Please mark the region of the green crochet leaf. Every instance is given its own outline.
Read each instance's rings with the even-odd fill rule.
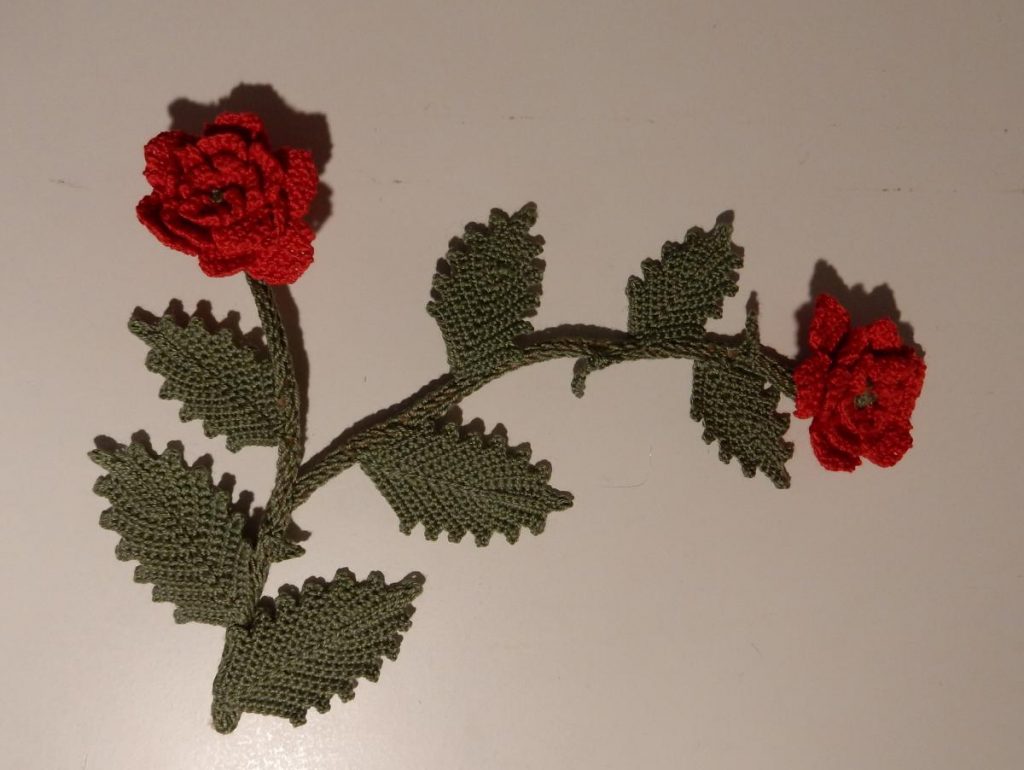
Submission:
[[[626,292],[629,300],[628,332],[637,337],[662,341],[703,338],[707,319],[721,317],[724,298],[737,292],[737,271],[743,264],[742,251],[731,242],[732,224],[728,217],[722,217],[709,233],[696,226],[688,231],[682,243],[666,242],[663,247],[660,260],[648,259],[641,264],[643,278],[633,276],[628,280]]]
[[[251,545],[243,536],[244,514],[232,510],[230,493],[213,485],[210,468],[186,466],[181,449],[171,444],[157,457],[144,444],[134,440],[130,445],[112,450],[94,450],[89,457],[109,473],[97,480],[93,490],[112,504],[100,517],[100,525],[122,535],[115,552],[119,560],[139,560],[134,577],[137,582],[153,583],[153,601],[168,601],[178,605],[173,616],[178,623],[195,621],[225,626],[246,622],[261,586],[253,574],[257,570]]]
[[[239,345],[228,328],[210,332],[199,317],[192,316],[185,326],[181,326],[168,314],[153,323],[137,318],[130,320],[129,329],[151,348],[146,359],[147,369],[166,378],[159,392],[160,398],[181,400],[183,404],[179,413],[182,421],[201,419],[207,437],[225,435],[228,449],[233,452],[250,445],[276,445],[279,439],[281,415],[277,405],[272,370],[269,361],[258,357],[252,348]]]
[[[227,631],[223,656],[214,683],[212,712],[215,729],[223,733],[234,731],[243,712],[266,714],[288,718],[295,727],[304,723],[309,707],[326,712],[335,693],[344,701],[352,700],[358,677],[377,682],[384,657],[395,660],[402,640],[400,633],[409,629],[413,612],[412,602],[422,591],[423,577],[416,572],[394,584],[386,584],[380,572],[371,572],[366,581],[358,582],[350,571],[341,569],[330,582],[309,578],[299,592],[291,586],[281,587],[275,604],[257,607],[251,627],[232,626]]]
[[[399,516],[401,531],[407,534],[419,523],[423,523],[427,539],[436,540],[444,530],[450,541],[457,542],[468,532],[472,533],[478,546],[487,545],[494,531],[502,533],[510,543],[516,542],[523,526],[535,534],[542,533],[548,512],[569,508],[573,495],[549,486],[551,467],[546,461],[531,465],[528,446],[510,448],[506,436],[498,431],[487,435],[475,432],[463,435],[455,424],[445,424],[437,430],[428,425],[420,428],[405,428],[393,443],[361,453],[360,464]]]
[[[533,326],[525,318],[534,314],[538,306],[543,265],[537,258],[542,251],[542,239],[529,233],[537,218],[536,206],[528,204],[510,216],[499,209],[491,210],[488,225],[468,225],[462,239],[453,241],[433,280],[433,297],[426,309],[436,319],[446,343],[450,368],[454,375],[479,376],[521,358],[514,341],[516,337],[533,331]]]
[[[733,456],[738,458],[743,474],[751,478],[759,468],[778,488],[788,488],[791,479],[784,465],[793,455],[793,445],[783,439],[790,422],[790,415],[777,413],[781,391],[767,383],[762,372],[767,364],[761,351],[756,310],[750,307],[743,339],[733,358],[698,360],[694,362],[691,417],[704,425],[703,439],[707,443],[719,441],[719,458],[727,464]]]

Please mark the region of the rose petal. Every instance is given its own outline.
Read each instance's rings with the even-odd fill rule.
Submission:
[[[187,177],[189,181],[193,181],[196,175],[208,174],[211,167],[209,157],[200,150],[193,144],[189,144],[179,149],[177,153],[177,160],[181,165],[183,177]]]
[[[829,434],[823,427],[817,418],[811,423],[810,434],[812,449],[820,464],[828,470],[851,472],[861,464],[858,456],[842,450],[831,443]]]
[[[311,245],[314,235],[308,225],[300,220],[296,220],[281,238],[275,241],[274,247],[263,252],[246,268],[246,272],[254,279],[273,285],[290,284],[299,278],[313,261],[313,249]]]
[[[205,232],[184,220],[171,208],[165,206],[160,197],[154,194],[145,197],[138,203],[136,211],[139,219],[161,243],[175,250],[191,255],[195,257],[208,239]]]
[[[203,136],[196,141],[196,148],[209,157],[224,153],[242,159],[247,158],[249,151],[249,143],[241,136],[235,133],[225,132]]]
[[[898,328],[894,321],[888,318],[877,320],[865,327],[865,332],[872,349],[878,351],[893,351],[901,349],[903,345]]]
[[[922,388],[925,369],[924,363],[911,349],[906,348],[903,353],[876,357],[872,362],[872,372],[873,388],[880,406],[895,418],[908,419],[914,408]]]
[[[865,328],[860,327],[851,330],[835,356],[835,361],[838,366],[849,367],[854,367],[865,352],[870,353],[870,341]]]
[[[220,222],[220,218],[209,200],[193,197],[181,203],[178,209],[178,213],[181,218],[196,225],[207,229],[218,226]]]
[[[251,113],[236,113],[228,112],[219,114],[212,123],[208,125],[204,133],[208,135],[215,133],[217,128],[241,129],[249,141],[266,141],[265,128],[262,120],[258,115]]]
[[[169,131],[159,134],[148,142],[144,148],[145,167],[144,176],[154,190],[164,195],[173,195],[182,172],[177,153],[195,139],[180,131]]]
[[[898,462],[911,447],[913,443],[910,431],[910,422],[900,425],[887,426],[886,430],[866,441],[863,456],[874,464],[883,467],[890,467]]]
[[[795,407],[794,414],[799,418],[809,418],[814,416],[820,409],[824,393],[826,377],[831,363],[829,357],[822,353],[814,352],[793,371],[793,378],[796,390]]]
[[[246,188],[253,187],[258,183],[258,176],[247,159],[234,154],[226,153],[220,153],[210,158],[211,170],[217,175],[215,180],[221,188],[233,185]]]
[[[840,369],[833,369],[829,374],[823,405],[815,419],[823,433],[828,435],[830,444],[848,454],[859,455],[861,446],[856,421],[847,410],[853,406],[853,389],[850,384],[854,379],[854,373]]]
[[[278,159],[264,147],[258,144],[253,144],[250,149],[250,158],[253,164],[253,168],[262,176],[259,186],[266,199],[272,204],[277,204],[281,197],[281,192],[285,184],[285,173]]]
[[[199,266],[206,275],[213,277],[226,277],[235,274],[245,269],[250,260],[250,256],[243,254],[229,255],[215,249],[211,249],[198,254]]]
[[[225,255],[248,255],[248,262],[255,261],[261,253],[273,248],[273,244],[281,235],[273,220],[265,216],[260,217],[245,217],[227,226],[214,229],[211,234],[214,247]]]
[[[811,349],[827,354],[833,352],[850,327],[850,317],[845,308],[833,297],[827,294],[821,294],[816,298],[814,312],[809,331],[809,342]]]
[[[286,171],[285,188],[287,193],[291,216],[295,218],[302,218],[308,213],[309,207],[316,194],[319,184],[317,172],[313,159],[312,153],[306,150],[286,148],[280,152],[284,159],[284,166]]]

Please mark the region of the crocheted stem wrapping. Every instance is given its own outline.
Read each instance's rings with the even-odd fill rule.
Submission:
[[[556,328],[532,334],[520,339],[520,357],[499,364],[484,374],[459,378],[449,374],[441,376],[395,407],[380,413],[381,417],[360,423],[342,434],[300,468],[292,493],[293,508],[303,503],[318,489],[331,479],[358,462],[362,453],[392,443],[395,431],[441,418],[457,403],[489,382],[523,366],[563,358],[578,358],[572,385],[573,393],[582,397],[586,375],[616,363],[646,359],[681,358],[697,361],[729,360],[739,356],[741,341],[686,340],[674,342],[649,342],[621,332],[618,339],[600,339],[575,335],[560,336]],[[791,370],[762,353],[750,366],[781,392],[792,398],[795,393]]]
[[[295,488],[304,454],[304,446],[299,397],[292,357],[283,325],[270,286],[247,276],[247,281],[256,305],[266,341],[274,379],[276,403],[281,415],[281,424],[275,481],[258,534],[258,543],[268,542],[268,535],[277,541],[282,540],[293,510],[297,507]]]

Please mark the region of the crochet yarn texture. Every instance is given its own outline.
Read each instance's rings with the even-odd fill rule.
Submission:
[[[514,544],[524,528],[537,536],[551,513],[569,508],[573,496],[550,485],[551,465],[532,461],[529,445],[511,446],[502,428],[487,432],[456,417],[459,402],[493,380],[521,367],[556,359],[572,359],[571,391],[582,398],[589,376],[611,365],[647,359],[687,359],[693,362],[691,415],[725,464],[735,458],[744,477],[760,472],[779,488],[789,487],[789,415],[780,411],[781,396],[796,397],[799,416],[813,416],[812,445],[825,467],[846,467],[863,456],[886,465],[897,460],[909,445],[909,416],[923,380],[924,365],[885,323],[853,331],[840,308],[823,299],[812,329],[813,356],[792,377],[792,366],[761,345],[755,302],[750,301],[743,332],[730,338],[707,332],[707,321],[722,316],[724,299],[736,294],[743,253],[732,241],[732,216],[723,214],[711,229],[691,228],[680,242],[669,242],[628,281],[626,330],[582,333],[576,324],[535,330],[529,319],[539,307],[543,269],[536,205],[528,204],[510,214],[494,209],[485,224],[469,224],[438,265],[427,307],[446,345],[448,370],[396,405],[360,421],[308,458],[292,353],[271,284],[293,282],[308,266],[313,254],[301,220],[316,187],[302,150],[270,150],[258,116],[228,113],[197,137],[165,132],[148,144],[146,174],[155,191],[140,202],[140,216],[163,244],[198,255],[202,269],[213,276],[245,271],[266,347],[199,312],[187,319],[172,311],[159,318],[137,310],[128,327],[148,347],[146,366],[164,379],[159,397],[179,401],[181,421],[200,420],[207,438],[223,437],[233,453],[254,445],[276,447],[275,479],[267,501],[251,511],[224,485],[216,485],[208,462],[189,465],[175,442],[158,455],[138,433],[125,446],[102,440],[90,456],[105,472],[94,488],[110,502],[99,523],[120,535],[117,558],[137,561],[135,581],[152,584],[153,600],[175,604],[174,619],[224,626],[226,642],[213,685],[212,725],[221,732],[233,731],[245,712],[283,717],[300,726],[311,708],[327,712],[333,695],[349,701],[360,678],[377,681],[384,659],[396,659],[425,578],[416,571],[391,584],[377,571],[361,581],[344,568],[329,581],[311,577],[300,589],[283,585],[273,600],[263,595],[271,564],[304,554],[290,536],[293,512],[329,481],[353,465],[360,465],[394,510],[405,534],[421,525],[426,538],[459,541],[468,534],[483,547],[498,533]]]
[[[342,571],[329,583],[307,582],[301,591],[283,587],[272,604],[260,599],[271,563],[303,553],[287,536],[292,512],[318,488],[350,466],[359,463],[399,516],[400,530],[410,534],[420,523],[427,538],[459,540],[469,533],[481,547],[497,532],[514,544],[523,528],[539,535],[549,513],[570,507],[573,495],[550,486],[551,466],[545,462],[531,463],[529,446],[510,447],[504,433],[456,425],[447,415],[461,400],[495,378],[520,367],[557,358],[576,359],[573,389],[580,396],[588,374],[615,363],[652,358],[689,358],[695,361],[692,417],[704,425],[704,441],[719,441],[721,459],[738,458],[744,476],[760,469],[780,488],[790,483],[784,464],[793,450],[783,439],[789,417],[776,412],[781,394],[794,391],[787,371],[761,351],[753,308],[743,335],[735,340],[711,339],[703,329],[707,320],[721,315],[723,298],[734,293],[742,256],[731,240],[732,222],[723,218],[710,232],[692,228],[681,243],[666,243],[661,259],[643,262],[643,277],[628,281],[629,331],[597,338],[551,329],[537,334],[528,320],[539,304],[541,238],[530,233],[538,215],[532,203],[510,215],[495,209],[485,225],[470,225],[449,250],[434,279],[428,311],[437,321],[448,351],[449,371],[394,409],[349,431],[305,463],[296,384],[287,339],[268,285],[248,279],[267,342],[266,356],[224,328],[211,328],[196,315],[183,322],[171,314],[152,321],[138,312],[128,326],[150,349],[146,366],[165,379],[159,395],[181,401],[181,420],[201,419],[207,436],[224,436],[230,449],[277,444],[277,479],[261,519],[247,518],[213,482],[209,467],[188,467],[175,444],[158,457],[141,441],[91,454],[108,473],[95,488],[112,502],[100,523],[122,535],[118,557],[140,561],[135,580],[154,583],[154,599],[176,604],[175,620],[214,623],[227,627],[225,650],[214,686],[214,725],[220,731],[232,730],[244,711],[282,716],[300,725],[308,708],[326,710],[331,694],[351,699],[357,677],[376,679],[382,657],[394,658],[423,579],[411,576],[389,586],[377,573],[361,583]]]
[[[223,659],[214,683],[213,722],[216,730],[227,733],[235,729],[243,711],[288,718],[295,727],[304,723],[309,706],[323,713],[329,710],[334,693],[344,701],[352,700],[358,677],[377,682],[384,657],[393,660],[398,656],[402,631],[408,630],[413,609],[411,602],[422,590],[422,576],[414,573],[393,586],[386,584],[380,572],[371,572],[366,581],[358,582],[350,571],[341,569],[330,582],[309,578],[299,592],[289,586],[281,589],[271,611],[265,604],[257,607],[252,622],[246,626],[234,625],[227,630]]]
[[[307,269],[313,258],[313,231],[304,220],[318,187],[317,172],[310,151],[289,148],[271,149],[262,120],[252,113],[223,113],[207,126],[200,138],[176,130],[161,133],[145,145],[145,177],[154,190],[137,204],[137,218],[166,246],[196,257],[203,272],[211,276],[228,276],[244,270],[250,277],[271,284],[293,283]]]
[[[897,325],[890,319],[880,319],[865,327],[852,328],[849,314],[834,297],[824,294],[817,298],[809,335],[811,354],[793,373],[797,388],[795,415],[801,418],[813,418],[810,429],[811,444],[816,457],[825,469],[851,472],[860,465],[862,456],[880,467],[890,467],[900,460],[913,444],[910,418],[922,389],[926,368],[924,362],[914,349],[902,342]]]

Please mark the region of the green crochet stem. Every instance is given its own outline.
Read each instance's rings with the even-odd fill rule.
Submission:
[[[273,535],[278,540],[283,539],[292,511],[302,502],[296,494],[296,486],[304,454],[304,446],[299,397],[292,356],[287,341],[287,336],[270,287],[247,276],[247,281],[255,302],[265,337],[274,378],[276,402],[281,415],[281,425],[275,481],[259,531],[258,543],[267,543],[266,535]]]
[[[324,484],[359,461],[362,453],[392,443],[395,431],[440,419],[456,404],[494,379],[528,365],[563,358],[579,359],[571,387],[575,395],[582,396],[586,374],[617,363],[648,359],[680,358],[701,361],[733,359],[738,355],[741,341],[714,341],[648,342],[621,332],[613,339],[558,334],[558,327],[521,337],[520,356],[481,374],[459,378],[449,374],[437,378],[379,418],[344,432],[322,451],[302,465],[303,449],[297,389],[287,339],[268,286],[248,278],[266,336],[286,429],[278,446],[277,475],[261,532],[284,533],[291,513]],[[790,370],[766,356],[759,356],[753,365],[757,373],[787,396],[793,397],[795,390]]]

